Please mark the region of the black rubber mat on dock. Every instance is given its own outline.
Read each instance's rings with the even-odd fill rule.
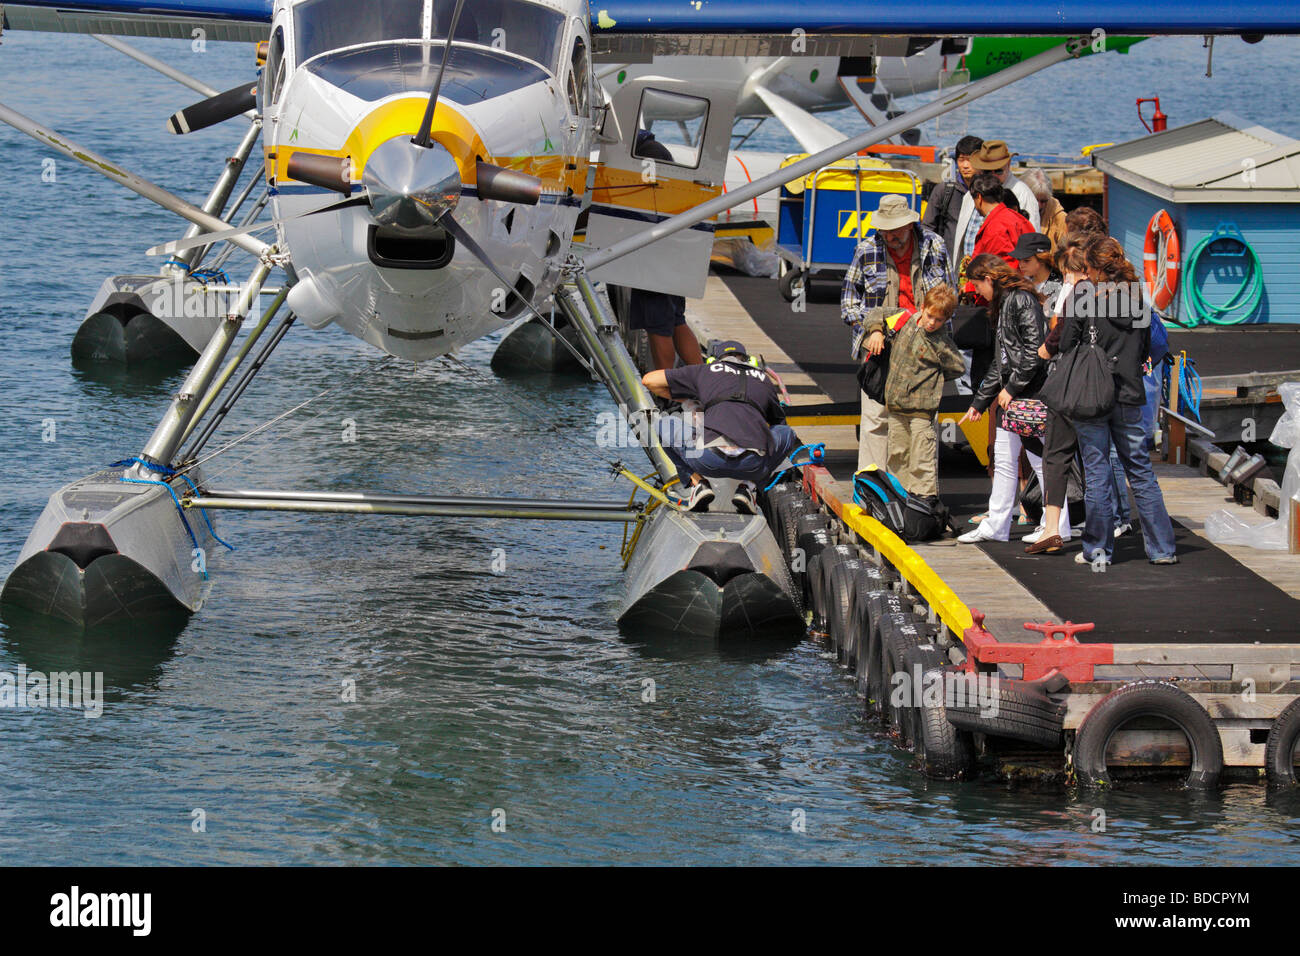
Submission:
[[[1138,530],[1117,540],[1113,564],[1104,574],[1073,562],[1080,546],[1077,536],[1063,551],[1053,555],[1026,556],[1020,537],[1033,529],[1014,525],[1011,543],[958,544],[954,547],[979,547],[1061,619],[1096,623],[1096,630],[1078,636],[1081,641],[1112,643],[1282,643],[1295,641],[1300,630],[1300,602],[1199,536],[1175,522],[1178,566],[1150,566]],[[968,454],[944,453],[940,467],[940,492],[964,531],[973,528],[967,518],[986,510],[990,481],[984,470]],[[968,604],[978,607],[978,595],[962,595]]]
[[[859,402],[860,391],[856,379],[856,369],[848,354],[851,343],[851,332],[840,319],[839,295],[834,283],[814,283],[807,298],[806,311],[798,313],[780,296],[775,279],[753,277],[719,266],[714,269],[760,328],[788,354],[834,402]]]

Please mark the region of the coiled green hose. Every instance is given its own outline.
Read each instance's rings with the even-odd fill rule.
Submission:
[[[1189,327],[1202,322],[1219,325],[1232,325],[1240,323],[1253,313],[1261,301],[1264,289],[1262,265],[1255,251],[1233,223],[1221,223],[1215,231],[1198,242],[1186,259],[1184,277],[1184,295],[1188,308]],[[1193,280],[1200,257],[1212,241],[1230,239],[1240,244],[1251,259],[1252,267],[1249,274],[1226,302],[1219,304],[1209,302]]]

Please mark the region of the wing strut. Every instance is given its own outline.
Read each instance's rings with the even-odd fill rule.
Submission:
[[[210,232],[226,231],[228,223],[149,181],[137,176],[105,158],[77,144],[48,128],[0,103],[0,121],[7,124],[56,150],[63,155],[83,164],[132,191]],[[270,247],[265,243],[246,235],[230,237],[230,242],[260,258]]]
[[[97,33],[94,38],[115,50],[151,69],[156,71],[206,98],[217,96],[220,91],[119,39]],[[249,110],[243,114],[246,118],[253,120],[257,118],[256,110]]]
[[[591,271],[770,191],[787,182],[799,179],[829,164],[889,138],[1064,60],[1078,55],[1090,42],[1090,38],[1078,37],[1010,67],[936,98],[927,104],[777,171],[717,197],[583,258],[586,269]]]

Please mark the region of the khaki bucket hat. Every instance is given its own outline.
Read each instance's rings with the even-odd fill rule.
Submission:
[[[873,214],[871,226],[877,230],[891,230],[920,221],[920,216],[908,206],[907,202],[902,195],[886,195],[880,201],[877,212]]]

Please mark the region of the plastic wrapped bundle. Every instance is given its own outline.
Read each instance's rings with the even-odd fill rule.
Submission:
[[[1281,487],[1280,519],[1261,522],[1245,522],[1234,511],[1220,510],[1208,516],[1205,522],[1206,536],[1216,544],[1241,545],[1258,549],[1286,551],[1289,546],[1291,499],[1300,493],[1300,382],[1290,382],[1279,385],[1278,392],[1286,410],[1268,439],[1275,445],[1290,449]]]

